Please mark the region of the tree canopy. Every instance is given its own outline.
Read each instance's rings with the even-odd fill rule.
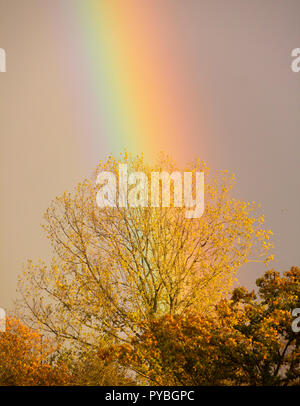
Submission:
[[[194,311],[181,315],[165,315],[159,319],[140,323],[141,335],[132,337],[131,342],[99,350],[99,358],[108,362],[116,360],[137,372],[140,381],[160,385],[251,385],[255,386],[300,385],[300,335],[292,330],[292,310],[300,307],[300,268],[294,267],[282,276],[277,271],[268,271],[256,281],[259,293],[249,292],[243,286],[234,290],[230,299],[225,299],[218,303],[214,313],[206,316]]]
[[[119,160],[111,156],[104,162],[100,162],[93,176],[77,185],[72,192],[67,192],[53,201],[45,214],[44,230],[52,245],[54,253],[51,263],[29,261],[20,282],[20,290],[23,296],[24,320],[61,340],[70,342],[76,346],[96,346],[115,340],[128,341],[128,337],[139,334],[137,326],[139,321],[157,319],[166,315],[179,316],[189,311],[208,314],[219,300],[226,297],[231,287],[234,276],[238,268],[247,261],[268,261],[271,257],[268,252],[272,245],[269,240],[271,232],[263,228],[264,217],[256,214],[257,205],[232,198],[232,189],[235,182],[234,177],[224,170],[211,175],[206,163],[197,160],[182,170],[193,172],[202,171],[205,175],[205,212],[200,218],[185,218],[185,207],[175,207],[171,193],[170,207],[97,207],[96,198],[100,186],[95,182],[99,171],[111,171],[118,178],[118,165],[126,163],[130,171],[141,171],[149,177],[151,171],[166,171],[170,173],[181,170],[167,157],[162,155],[154,165],[145,164],[142,156],[133,157],[123,154]],[[132,184],[129,191],[137,186]],[[170,191],[175,189],[172,183]]]

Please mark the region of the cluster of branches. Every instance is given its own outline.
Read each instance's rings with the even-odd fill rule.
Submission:
[[[231,298],[221,300],[208,316],[194,310],[180,315],[165,314],[161,317],[138,321],[136,327],[139,333],[127,338],[129,342],[120,342],[108,345],[99,344],[93,348],[82,346],[80,351],[59,347],[58,341],[45,338],[42,334],[23,325],[18,319],[7,319],[7,330],[0,335],[0,385],[135,385],[139,384],[168,385],[300,385],[300,334],[292,330],[292,309],[300,308],[300,268],[294,267],[282,276],[277,271],[268,271],[257,281],[258,293],[250,292],[241,287],[233,290]]]
[[[254,386],[300,385],[300,334],[292,330],[292,310],[300,307],[300,269],[294,266],[282,276],[277,271],[267,271],[263,277],[257,280],[258,295],[241,287],[234,290],[230,299],[219,301],[213,314],[204,316],[194,310],[184,315],[166,315],[150,322],[140,322],[142,332],[140,338],[132,337],[130,344],[115,345],[99,351],[100,359],[109,362],[116,358],[121,365],[129,366],[134,370],[142,383],[150,383],[158,385],[250,385]]]
[[[150,177],[150,171],[178,171],[177,166],[166,157],[162,157],[155,166],[148,166],[140,156],[132,158],[125,155],[119,160],[109,157],[106,162],[100,163],[93,177],[79,184],[72,193],[68,191],[54,200],[45,215],[45,231],[53,247],[55,254],[49,265],[41,261],[37,264],[29,261],[20,284],[22,317],[27,323],[76,346],[97,346],[99,341],[126,340],[133,334],[138,334],[137,323],[141,320],[148,320],[168,314],[182,314],[192,309],[208,314],[219,299],[228,295],[236,270],[247,261],[268,261],[268,251],[272,245],[269,240],[271,232],[263,228],[263,216],[255,216],[256,206],[233,198],[231,192],[235,178],[224,171],[210,177],[207,165],[197,160],[183,171],[205,171],[205,212],[201,218],[186,219],[184,207],[175,207],[171,198],[169,207],[141,207],[131,208],[107,207],[100,209],[96,204],[97,186],[95,179],[99,171],[110,171],[118,178],[118,165],[125,162],[131,171],[142,171]]]
[[[78,384],[120,384],[134,381],[161,384],[284,384],[298,381],[299,343],[289,330],[291,296],[299,298],[299,271],[296,267],[282,279],[279,274],[270,272],[260,282],[260,299],[242,289],[233,291],[232,299],[228,300],[235,274],[242,264],[251,261],[267,263],[272,257],[269,253],[271,232],[263,228],[264,217],[256,214],[257,205],[234,199],[231,194],[235,181],[225,170],[210,176],[208,165],[198,160],[181,170],[205,173],[205,211],[201,218],[185,218],[185,208],[174,206],[174,199],[170,198],[170,207],[98,207],[95,199],[100,186],[96,182],[98,171],[110,171],[118,178],[118,164],[126,164],[129,170],[145,173],[149,178],[152,171],[172,173],[180,170],[169,158],[162,156],[153,167],[145,163],[142,156],[130,157],[125,153],[117,160],[111,156],[104,162],[100,162],[92,178],[78,184],[73,192],[67,192],[53,201],[45,214],[44,228],[55,252],[50,263],[29,261],[20,280],[21,301],[18,315],[32,332],[40,331],[42,335],[55,342],[55,349],[36,365],[47,363],[57,371],[66,368],[66,382]],[[171,198],[174,185],[170,184]]]

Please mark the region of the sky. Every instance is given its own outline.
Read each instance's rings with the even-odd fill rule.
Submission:
[[[156,153],[163,150],[180,162],[189,161],[196,156],[206,161],[215,170],[227,169],[237,175],[237,185],[234,192],[235,197],[261,203],[267,226],[274,232],[275,258],[271,266],[281,272],[300,263],[299,199],[300,183],[299,178],[300,74],[291,71],[291,51],[300,47],[300,0],[273,1],[269,0],[153,0],[121,0],[117,1],[79,0],[24,1],[0,0],[0,47],[6,51],[6,73],[0,73],[0,185],[1,189],[0,278],[0,307],[10,309],[16,296],[17,279],[27,259],[49,258],[51,252],[41,227],[43,214],[52,200],[92,173],[98,162],[112,152],[116,154],[126,148],[135,152]],[[262,264],[246,264],[238,273],[239,281],[250,288],[266,268]]]

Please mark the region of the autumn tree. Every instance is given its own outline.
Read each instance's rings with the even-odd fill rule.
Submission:
[[[228,293],[235,273],[240,266],[248,261],[268,261],[269,237],[271,233],[263,228],[263,216],[256,216],[256,205],[234,199],[231,194],[235,178],[224,171],[210,175],[208,167],[198,160],[180,171],[190,171],[194,175],[198,172],[205,172],[205,212],[200,218],[185,218],[186,208],[175,206],[174,193],[175,183],[171,183],[170,207],[151,207],[149,197],[147,207],[109,207],[99,208],[96,202],[97,193],[103,185],[96,184],[97,175],[102,171],[113,173],[119,184],[119,164],[126,164],[129,171],[143,172],[150,182],[151,172],[177,172],[181,170],[167,157],[159,158],[156,164],[151,166],[144,162],[143,157],[133,157],[123,154],[119,160],[110,157],[104,162],[100,162],[92,178],[79,183],[73,192],[67,192],[53,201],[45,214],[44,228],[55,252],[51,263],[29,261],[20,283],[26,320],[63,340],[67,340],[78,346],[105,346],[113,341],[126,341],[131,334],[138,335],[137,325],[139,321],[156,319],[166,314],[179,315],[191,310],[207,314],[218,301]],[[137,180],[128,186],[128,197],[131,193],[147,195]]]
[[[137,383],[141,385],[176,385],[196,385],[216,385],[223,384],[228,373],[228,365],[221,365],[220,336],[223,332],[220,326],[218,319],[195,311],[190,311],[185,314],[177,315],[167,314],[157,319],[138,323],[140,335],[133,336],[129,342],[109,346],[98,350],[98,359],[108,365],[114,361],[127,368],[135,373]]]
[[[234,328],[236,332],[236,339],[229,345],[224,341],[222,351],[223,357],[231,362],[233,371],[232,378],[237,384],[264,385],[300,385],[300,335],[292,330],[292,310],[300,307],[300,268],[293,267],[282,276],[279,272],[272,270],[265,273],[263,277],[257,279],[256,283],[258,290],[257,294],[247,291],[244,287],[234,290],[231,302],[224,302],[218,309],[219,314],[224,324],[227,323],[228,318],[236,318]]]
[[[252,385],[256,386],[300,385],[300,335],[292,330],[292,310],[300,307],[300,268],[293,267],[282,276],[278,272],[269,271],[256,281],[259,293],[249,292],[244,288],[235,289],[230,300],[223,300],[217,305],[215,314],[203,315],[196,311],[181,315],[165,315],[159,319],[140,323],[142,333],[139,337],[133,336],[131,342],[99,350],[99,358],[103,361],[110,362],[114,359],[135,371],[139,381],[159,385]]]
[[[114,359],[109,363],[107,359],[102,361],[98,355],[99,349],[91,348],[85,348],[80,351],[81,352],[67,351],[63,354],[59,354],[60,358],[64,359],[70,374],[70,379],[69,381],[71,385],[88,386],[131,386],[136,384],[135,380],[132,374],[128,374],[128,367],[121,364]]]
[[[70,376],[64,364],[61,363],[51,364],[51,356],[55,349],[52,342],[47,339],[43,339],[42,335],[38,332],[31,329],[21,323],[18,319],[12,318],[6,319],[6,331],[0,334],[0,386],[55,385],[66,385],[69,381]]]

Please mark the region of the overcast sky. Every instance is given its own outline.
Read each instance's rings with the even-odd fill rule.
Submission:
[[[193,97],[185,101],[196,116],[203,117],[202,105],[209,115],[207,134],[194,131],[192,145],[198,156],[215,169],[227,169],[235,173],[237,177],[236,197],[261,203],[267,226],[274,231],[275,255],[274,268],[283,271],[294,265],[300,265],[299,199],[300,195],[299,169],[300,91],[300,75],[291,71],[291,50],[300,47],[300,0],[275,1],[267,0],[187,0],[183,1],[155,0],[152,6],[160,8],[159,18],[167,24],[172,20],[173,39],[177,41],[177,52],[182,53],[182,64],[186,83],[193,91]],[[81,153],[87,149],[81,128],[77,128],[66,106],[70,102],[62,77],[56,63],[63,55],[55,34],[55,15],[59,14],[58,0],[40,1],[0,0],[0,48],[5,48],[7,55],[7,73],[0,73],[1,194],[0,287],[0,307],[10,307],[15,298],[17,276],[21,273],[21,263],[27,259],[47,258],[50,253],[47,241],[40,226],[43,213],[52,199],[91,173],[97,162],[110,152],[105,150]],[[239,274],[240,281],[250,288],[265,269],[262,265],[246,265]],[[73,0],[64,0],[66,4],[71,5]]]

